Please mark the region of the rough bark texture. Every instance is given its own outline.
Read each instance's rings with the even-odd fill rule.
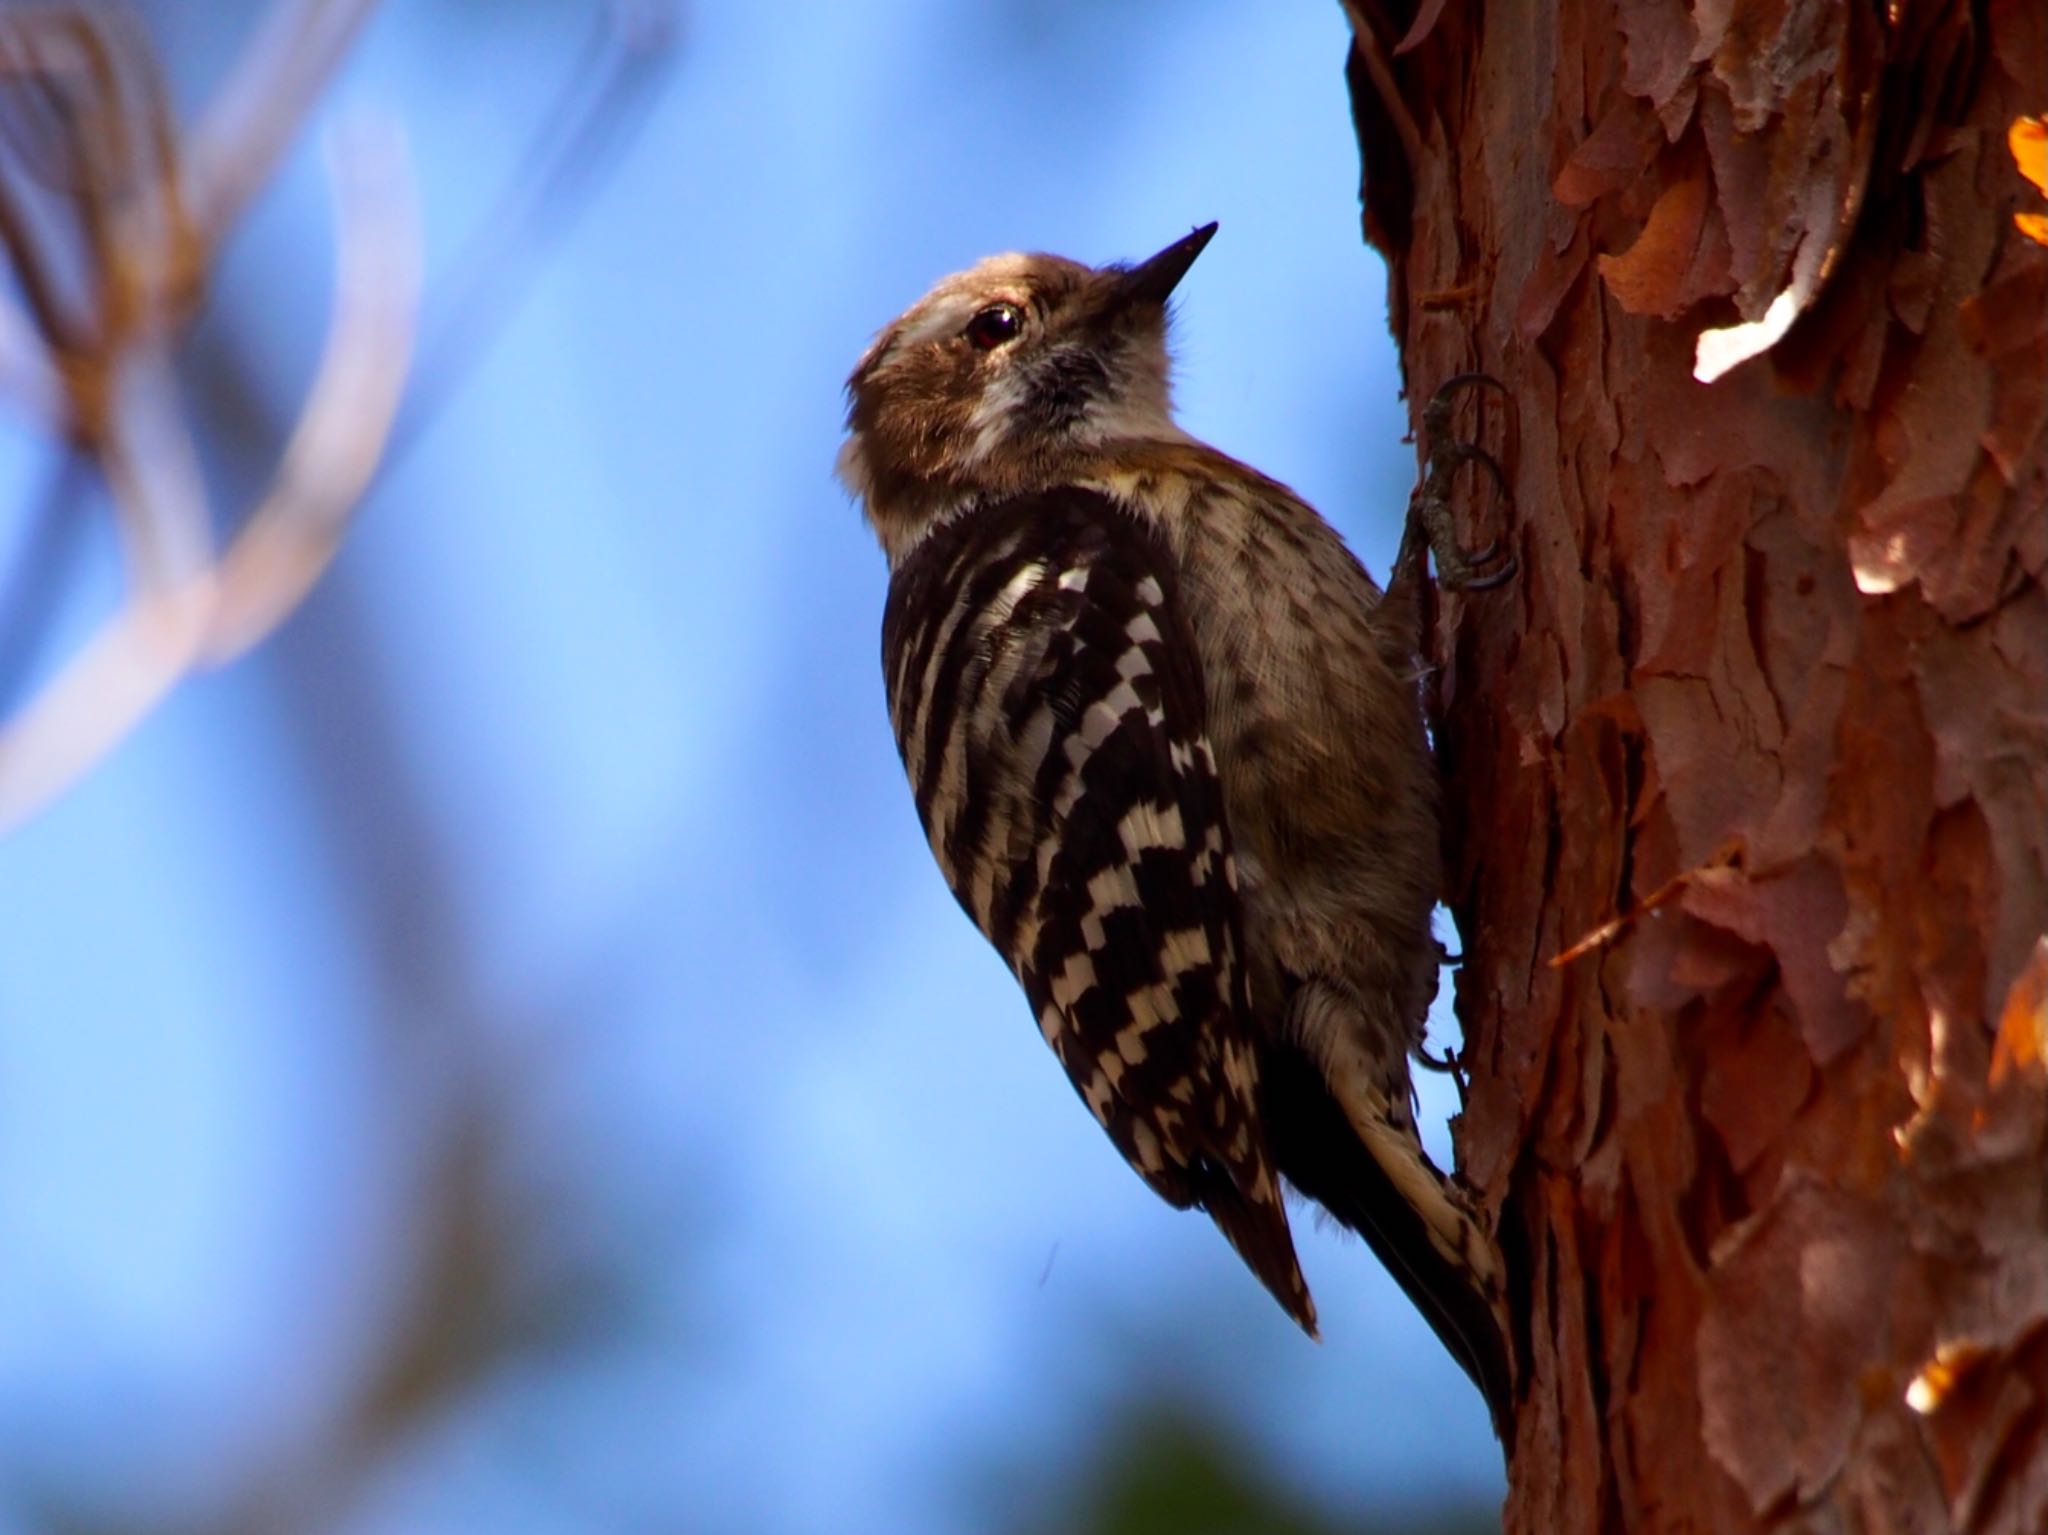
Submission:
[[[1392,322],[1416,402],[1446,376],[1479,367],[1508,384],[1513,424],[1486,426],[1515,486],[1511,515],[1475,491],[1460,511],[1475,542],[1507,518],[1522,574],[1508,591],[1447,600],[1438,616],[1439,702],[1471,1092],[1458,1134],[1462,1170],[1495,1211],[1516,1278],[1524,1376],[1505,1523],[1510,1531],[2048,1531],[2048,1119],[2041,1047],[2048,982],[2048,450],[2048,253],[2014,224],[2041,205],[2008,151],[2008,125],[2048,103],[2048,9],[2037,0],[1928,5],[1911,0],[1567,0],[1558,6],[1356,2],[1349,75],[1365,164],[1366,232],[1390,260]],[[1709,385],[1693,376],[1700,333],[1760,319],[1780,293],[1799,318],[1782,341]]]

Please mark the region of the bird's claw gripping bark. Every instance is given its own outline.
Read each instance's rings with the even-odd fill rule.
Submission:
[[[1500,381],[1485,373],[1469,372],[1449,378],[1426,403],[1421,416],[1426,468],[1423,480],[1411,499],[1410,517],[1423,531],[1435,558],[1439,584],[1446,590],[1484,591],[1503,585],[1517,573],[1518,563],[1497,537],[1475,551],[1466,551],[1458,543],[1451,510],[1451,488],[1456,469],[1461,463],[1475,463],[1485,471],[1503,501],[1511,499],[1507,479],[1498,461],[1474,443],[1454,437],[1452,417],[1455,395],[1466,386],[1482,385],[1506,392]]]

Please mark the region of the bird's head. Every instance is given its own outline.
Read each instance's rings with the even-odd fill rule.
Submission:
[[[848,379],[848,440],[839,458],[839,476],[858,497],[892,561],[898,561],[945,511],[975,496],[1013,494],[1051,484],[1085,455],[1114,442],[1182,438],[1171,418],[1166,340],[1168,296],[1216,231],[1211,222],[1141,263],[1094,268],[1044,253],[998,255],[945,279],[879,334]]]

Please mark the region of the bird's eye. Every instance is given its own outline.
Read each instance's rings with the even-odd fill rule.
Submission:
[[[1017,307],[1008,303],[999,303],[979,311],[969,322],[964,333],[971,343],[980,350],[990,351],[1017,338],[1023,326],[1023,315]]]

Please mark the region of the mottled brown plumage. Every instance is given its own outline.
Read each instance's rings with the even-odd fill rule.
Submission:
[[[1413,1124],[1407,1057],[1420,1042],[1441,956],[1430,927],[1440,883],[1437,780],[1420,713],[1417,646],[1425,542],[1435,544],[1443,577],[1485,585],[1511,569],[1450,544],[1442,481],[1463,449],[1432,454],[1432,480],[1418,496],[1390,598],[1319,515],[1285,487],[1180,431],[1170,415],[1165,298],[1214,230],[1210,225],[1138,267],[1093,269],[1054,256],[1001,255],[942,282],[879,336],[853,374],[842,476],[860,498],[893,568],[885,663],[907,765],[941,866],[967,909],[1018,971],[1056,1053],[1127,1159],[1175,1204],[1201,1203],[1305,1328],[1314,1324],[1278,1198],[1264,1193],[1269,1165],[1368,1238],[1505,1420],[1510,1394],[1496,1251],[1458,1189],[1427,1162]],[[1196,988],[1143,950],[1193,920],[1196,912],[1221,957]],[[1111,1044],[1175,975],[1184,990],[1139,1032],[1141,1069],[1124,1067]],[[1235,1155],[1189,1126],[1188,1103],[1224,1102]],[[1150,805],[1141,830],[1103,843],[1090,829]],[[1110,932],[1101,919],[1142,905],[1153,915]],[[1215,1062],[1244,1053],[1225,1091]]]

